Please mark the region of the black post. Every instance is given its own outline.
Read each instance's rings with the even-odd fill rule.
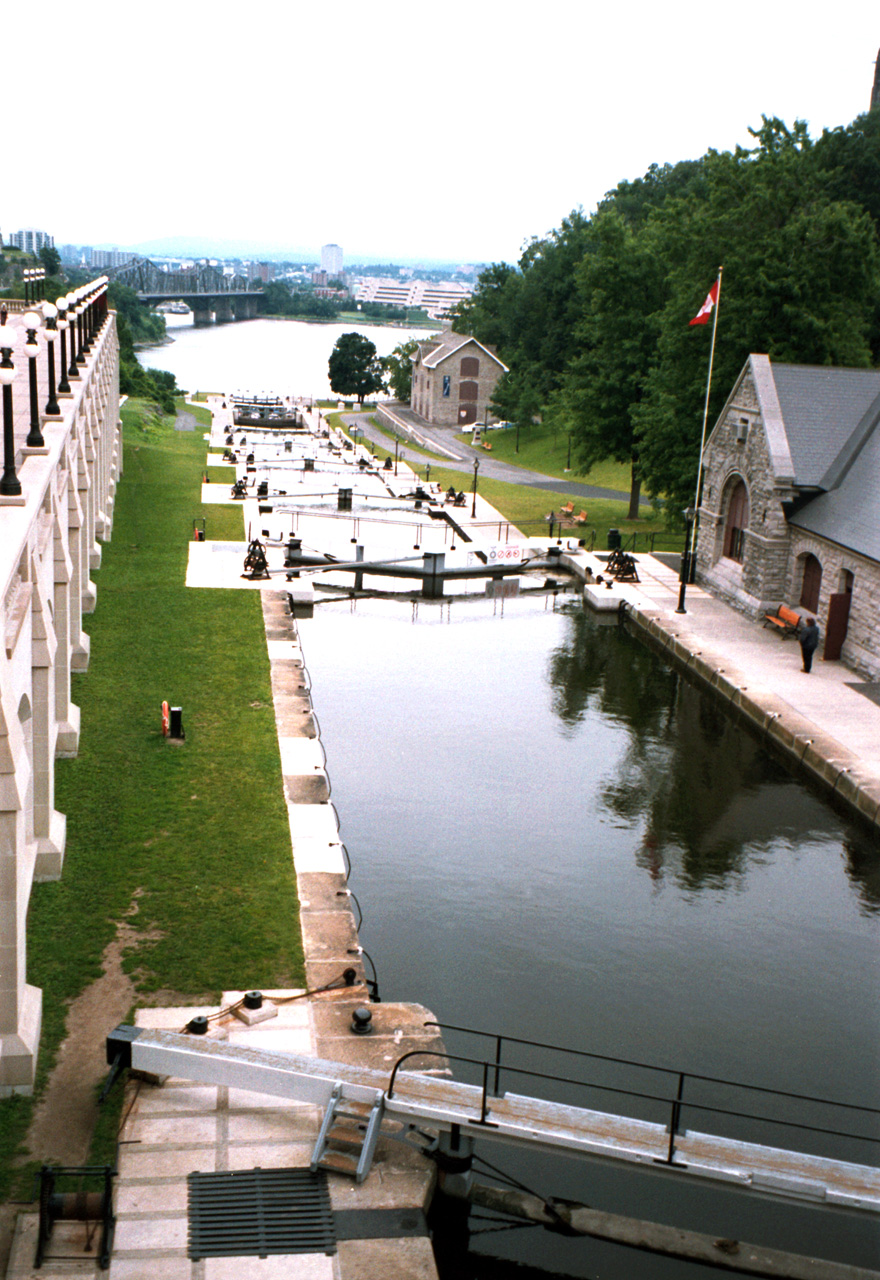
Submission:
[[[39,352],[36,327],[28,327],[25,349],[29,364],[30,427],[26,442],[26,446],[34,448],[43,448],[45,443],[41,431],[40,417],[39,413],[36,365],[36,358]],[[34,318],[34,312],[24,318]]]
[[[15,471],[15,454],[12,391],[11,383],[14,377],[14,366],[11,358],[12,342],[11,331],[8,338],[4,338],[5,325],[0,330],[0,350],[2,357],[0,364],[2,383],[4,450],[4,470],[0,482],[0,494],[7,496],[17,496],[21,494],[21,485]],[[10,345],[4,345],[4,341],[8,341]]]
[[[86,363],[86,358],[84,352],[83,334],[84,324],[83,318],[85,309],[84,302],[80,299],[78,299],[76,308],[77,344],[76,364],[81,365]]]
[[[571,461],[572,439],[571,432],[568,435],[568,452],[567,465],[566,470],[571,471]]]
[[[69,393],[71,389],[68,377],[66,341],[66,334],[68,327],[66,300],[59,298],[57,305],[59,310],[58,321],[58,327],[61,336],[60,359],[61,376],[58,382],[57,389],[59,393]],[[66,305],[61,305],[62,301]]]
[[[48,367],[49,395],[44,412],[48,415],[57,415],[61,412],[56,396],[54,341],[57,334],[55,315],[47,315],[46,320],[46,335],[48,351]]]
[[[519,451],[519,436],[520,426],[518,420],[515,428],[516,432],[515,443],[515,452],[518,453]]]
[[[475,459],[474,462],[473,497],[472,510],[472,519],[475,519],[476,507],[477,483],[477,476],[480,464],[479,459]]]
[[[76,358],[76,300],[72,295],[68,294],[68,302],[67,313],[70,337],[70,342],[68,374],[69,377],[78,377],[79,375]]]
[[[695,512],[689,507],[684,513],[686,522],[685,543],[681,561],[680,576],[680,587],[678,603],[675,613],[683,614],[687,612],[685,605],[686,586],[689,579],[692,550],[691,545],[691,538],[693,526],[693,520]]]

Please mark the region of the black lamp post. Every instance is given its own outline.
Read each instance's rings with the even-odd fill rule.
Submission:
[[[66,296],[59,296],[56,300],[56,306],[58,310],[57,327],[61,337],[60,352],[60,365],[61,375],[58,382],[57,389],[59,393],[70,393],[71,388],[68,378],[66,340],[66,336],[69,325],[67,314],[68,301]]]
[[[26,446],[34,448],[43,448],[45,443],[41,431],[37,385],[36,359],[39,353],[39,344],[36,333],[41,324],[41,316],[33,309],[22,316],[27,335],[24,351],[28,358],[29,368],[30,427],[26,442]]]
[[[70,336],[69,364],[67,372],[67,377],[78,377],[78,370],[76,360],[76,295],[70,291],[66,296],[67,320]]]
[[[53,303],[43,302],[43,312],[46,322],[45,335],[48,348],[48,370],[49,394],[45,409],[46,415],[59,415],[60,409],[56,396],[54,343],[58,333],[56,325],[57,309]]]
[[[75,307],[77,338],[77,348],[76,361],[77,365],[82,365],[86,363],[86,357],[84,353],[84,347],[83,336],[84,324],[83,319],[85,308],[84,298],[85,292],[84,288],[76,291],[76,303]]]
[[[694,524],[695,510],[689,507],[683,513],[686,521],[685,536],[685,543],[681,561],[679,598],[675,613],[682,614],[687,613],[685,605],[686,586],[690,576],[690,570],[692,555],[691,540]]]
[[[476,509],[477,483],[477,479],[480,462],[479,459],[474,459],[474,466],[473,491],[472,515],[472,519],[475,519]]]
[[[571,469],[572,436],[570,432],[568,435],[568,455],[567,460],[566,471],[570,471]]]
[[[399,438],[398,436],[395,436],[395,460],[394,473],[396,477],[398,473],[398,460]]]
[[[518,455],[519,449],[519,437],[520,425],[518,420],[515,426],[516,433],[515,442],[515,451]]]
[[[0,478],[0,495],[9,496],[17,496],[21,494],[21,485],[15,471],[15,454],[12,391],[12,385],[15,375],[15,370],[11,355],[16,343],[16,331],[10,326],[5,324],[0,327],[0,382],[2,386],[4,450],[4,467],[3,474]]]

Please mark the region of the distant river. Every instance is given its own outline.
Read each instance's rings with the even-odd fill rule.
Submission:
[[[379,355],[386,355],[411,337],[427,337],[431,331],[364,324],[329,324],[263,319],[194,328],[191,318],[168,315],[165,322],[173,343],[139,352],[142,365],[174,373],[179,386],[187,390],[265,392],[327,399],[332,396],[327,369],[329,356],[340,334],[356,331],[365,335],[375,344]]]

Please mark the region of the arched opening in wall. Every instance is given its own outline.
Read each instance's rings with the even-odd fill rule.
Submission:
[[[743,561],[745,535],[749,520],[749,498],[744,480],[737,480],[730,494],[725,525],[722,555],[739,563]]]
[[[838,591],[829,596],[824,650],[823,655],[824,660],[836,660],[840,658],[843,645],[847,637],[849,615],[853,597],[854,573],[844,568],[840,572],[838,582]]]
[[[814,554],[808,553],[803,560],[803,573],[800,605],[814,615],[818,610],[822,576],[822,565]]]
[[[464,357],[461,361],[460,374],[462,378],[469,377],[479,377],[479,359],[474,357]]]
[[[852,595],[854,584],[854,575],[852,571],[844,568],[840,571],[838,587],[838,593]]]

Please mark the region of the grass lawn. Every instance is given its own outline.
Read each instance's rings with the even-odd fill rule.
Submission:
[[[628,495],[631,482],[631,465],[606,461],[598,464],[586,473],[581,470],[572,451],[572,470],[566,471],[568,456],[568,437],[566,433],[545,431],[538,425],[519,431],[519,452],[516,452],[516,429],[491,430],[482,437],[492,445],[491,456],[507,463],[524,467],[562,480],[569,479],[582,483],[618,490]],[[456,435],[457,440],[470,444],[473,431]]]
[[[221,989],[303,985],[304,973],[296,893],[259,595],[252,591],[189,590],[183,584],[193,518],[206,518],[209,538],[243,539],[241,509],[202,507],[198,499],[206,446],[198,433],[180,433],[141,402],[129,401],[123,408],[126,468],[119,487],[112,541],[104,546],[96,613],[85,620],[92,653],[89,673],[73,677],[73,699],[82,712],[79,755],[56,766],[56,807],[67,816],[67,848],[62,880],[33,887],[28,917],[28,981],[43,989],[43,1031],[36,1090],[43,1087],[63,1036],[67,1004],[101,973],[101,954],[137,896],[136,929],[151,934],[123,962],[147,1000],[161,990],[163,1004],[218,999]],[[9,1193],[13,1159],[26,1133],[34,1099],[17,1097],[0,1102],[0,1197]],[[186,743],[173,746],[161,736],[160,710],[163,699],[182,707]]]
[[[681,533],[669,532],[661,520],[648,518],[632,521],[626,519],[628,500],[584,499],[576,495],[561,495],[553,491],[478,477],[478,493],[494,506],[504,518],[529,536],[540,536],[549,529],[548,515],[551,510],[557,512],[570,496],[576,513],[585,508],[589,518],[584,526],[566,525],[561,532],[563,536],[594,541],[595,549],[606,549],[608,528],[618,528],[628,549],[643,551],[651,548],[681,551],[683,537]],[[431,479],[446,488],[451,485],[468,493],[472,492],[472,475],[464,478],[460,471],[453,471],[431,465]],[[636,542],[629,545],[634,534]]]

